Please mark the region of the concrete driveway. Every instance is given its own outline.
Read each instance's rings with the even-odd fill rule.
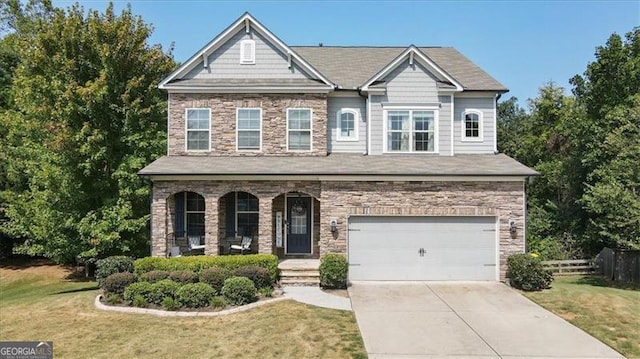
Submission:
[[[514,290],[501,283],[493,282],[462,283],[448,282],[355,282],[349,289],[353,309],[370,358],[437,358],[441,357],[476,358],[623,358],[620,354],[576,327],[530,301]]]

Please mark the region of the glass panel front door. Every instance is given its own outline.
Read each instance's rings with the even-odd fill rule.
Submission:
[[[287,216],[288,220],[287,227],[287,254],[311,254],[311,212],[312,210],[310,197],[289,197],[287,200]]]

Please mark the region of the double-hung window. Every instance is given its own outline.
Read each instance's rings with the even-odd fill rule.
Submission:
[[[358,112],[354,109],[343,109],[338,111],[336,119],[337,119],[337,141],[358,141]]]
[[[482,125],[483,119],[482,112],[478,110],[468,109],[462,113],[462,141],[482,141]]]
[[[210,121],[211,111],[207,108],[190,108],[186,110],[186,149],[190,151],[206,151],[210,150]]]
[[[261,148],[261,109],[257,108],[237,108],[237,115],[236,123],[237,133],[237,150],[250,150],[259,151]]]
[[[387,141],[386,148],[386,152],[435,152],[436,146],[436,134],[435,125],[436,111],[432,110],[388,110],[386,118]]]
[[[287,109],[287,148],[291,151],[311,151],[312,127],[312,113],[311,109]]]

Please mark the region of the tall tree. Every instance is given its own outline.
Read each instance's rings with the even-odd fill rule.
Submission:
[[[148,196],[150,187],[135,173],[164,152],[166,144],[166,97],[155,87],[159,80],[176,67],[173,59],[158,46],[149,46],[147,42],[153,28],[127,9],[116,15],[111,4],[103,14],[93,10],[86,12],[77,4],[67,9],[54,8],[47,21],[36,21],[31,32],[14,25],[19,61],[13,74],[12,91],[16,110],[6,112],[0,116],[0,125],[8,129],[3,151],[11,160],[7,165],[7,175],[13,184],[27,179],[23,190],[11,185],[2,195],[7,204],[4,212],[10,220],[1,227],[3,232],[12,236],[25,238],[25,242],[16,249],[22,253],[43,255],[66,263],[78,257],[99,257],[116,253],[129,253],[147,250]]]

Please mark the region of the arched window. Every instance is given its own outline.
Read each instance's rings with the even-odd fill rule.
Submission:
[[[345,108],[337,112],[337,141],[358,141],[358,122],[359,118],[357,110],[353,109],[349,109]]]
[[[483,125],[483,115],[481,111],[472,109],[466,109],[462,114],[462,141],[482,141],[483,133],[482,129]]]

